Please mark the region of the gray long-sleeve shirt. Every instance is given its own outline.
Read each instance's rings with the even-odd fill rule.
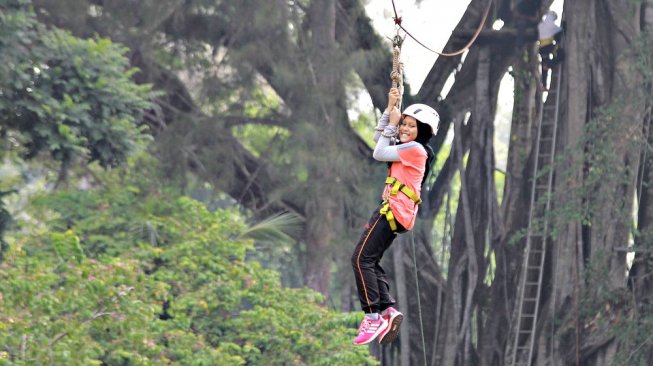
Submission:
[[[395,144],[394,138],[388,137],[382,135],[382,129],[385,129],[389,128],[389,114],[386,110],[379,120],[375,131],[374,138],[376,145],[373,154],[373,158],[379,161],[384,161],[389,162],[396,161],[400,161],[399,155]]]

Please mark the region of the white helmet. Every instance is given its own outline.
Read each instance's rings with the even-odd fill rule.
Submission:
[[[430,126],[433,134],[435,135],[438,130],[440,118],[438,113],[431,107],[425,104],[412,104],[406,108],[403,112],[404,115],[412,116],[417,120]]]
[[[558,17],[557,13],[555,12],[556,11],[550,10],[545,14],[545,18],[549,18],[549,16],[552,20],[556,20]]]

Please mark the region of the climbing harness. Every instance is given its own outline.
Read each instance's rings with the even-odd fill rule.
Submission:
[[[435,51],[421,42],[402,26],[402,18],[398,16],[394,0],[392,0],[394,15],[393,19],[396,26],[396,36],[392,39],[393,53],[391,79],[393,88],[398,88],[402,96],[403,94],[403,85],[402,70],[403,66],[400,60],[401,47],[405,38],[400,36],[400,29],[404,32],[420,45],[430,51],[440,56],[451,57],[457,56],[462,54],[470,48],[476,40],[485,25],[492,4],[492,0],[489,1],[481,22],[471,39],[463,48],[457,51],[449,53]],[[381,215],[385,216],[393,232],[397,231],[397,223],[390,207],[389,200],[390,196],[396,196],[400,191],[412,200],[417,205],[422,203],[421,198],[397,179],[393,177],[387,177],[385,183],[391,185],[389,194],[384,200],[379,211]],[[421,306],[419,279],[417,271],[417,264],[414,235],[411,230],[412,253],[417,295],[417,303],[422,345],[423,361],[425,366],[427,365],[427,361],[424,330],[422,309]],[[396,106],[401,110],[401,95]]]
[[[396,34],[392,40],[393,57],[392,58],[392,70],[390,77],[392,83],[392,87],[398,89],[400,93],[400,97],[396,105],[401,111],[401,97],[403,94],[403,66],[400,60],[401,49],[405,36],[401,37],[400,30],[404,32],[419,44],[428,50],[441,56],[452,57],[462,54],[470,48],[477,38],[484,26],[491,8],[492,0],[489,1],[481,22],[478,28],[471,39],[466,46],[455,52],[450,53],[438,52],[433,50],[422,43],[403,27],[402,20],[398,15],[394,0],[392,0],[392,4],[395,16],[393,17],[396,27]],[[389,200],[390,196],[396,196],[400,192],[404,194],[412,200],[417,205],[422,203],[421,198],[409,188],[394,177],[387,177],[385,183],[391,185],[389,195],[384,200],[379,211],[381,215],[385,216],[393,232],[397,232],[397,225],[395,217],[390,207]],[[426,355],[425,338],[424,334],[419,285],[416,258],[414,238],[411,231],[412,250],[415,273],[415,279],[418,293],[417,298],[424,364],[427,365]]]
[[[409,188],[394,177],[387,177],[385,183],[391,185],[390,194],[389,196],[396,196],[400,192],[401,192],[411,199],[416,205],[422,203],[421,198]],[[383,202],[379,211],[383,216],[385,216],[393,232],[397,232],[397,224],[393,213],[390,207],[389,200],[388,196]]]
[[[477,29],[468,43],[464,47],[457,51],[449,53],[436,51],[428,47],[423,43],[421,42],[415,37],[407,30],[403,27],[402,22],[402,18],[398,16],[394,0],[392,0],[392,4],[394,13],[393,19],[396,26],[401,29],[409,36],[420,45],[431,52],[436,54],[440,56],[451,57],[460,55],[469,49],[473,44],[476,40],[483,28],[487,20],[491,6],[493,1],[489,0],[488,4],[483,16],[482,20]]]

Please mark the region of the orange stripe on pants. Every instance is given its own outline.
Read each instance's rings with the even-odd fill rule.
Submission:
[[[370,229],[362,244],[357,257],[357,263],[358,273],[361,279],[361,283],[363,284],[363,288],[368,306],[369,307],[371,308],[371,304],[368,295],[364,277],[360,266],[360,258],[365,247],[371,234],[381,218],[381,216],[378,217],[376,221]]]

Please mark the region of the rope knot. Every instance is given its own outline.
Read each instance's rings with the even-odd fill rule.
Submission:
[[[402,17],[397,16],[393,17],[393,18],[395,25],[401,26],[402,21]]]

